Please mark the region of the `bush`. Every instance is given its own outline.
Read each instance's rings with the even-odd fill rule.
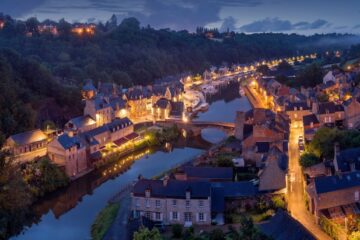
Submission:
[[[225,236],[222,230],[218,228],[216,229],[215,229],[211,232],[210,236],[210,240],[224,240],[225,238]]]
[[[279,195],[272,197],[272,200],[271,198],[273,206],[277,209],[279,208],[284,209],[286,208],[286,204],[283,197],[284,196]]]
[[[301,155],[300,160],[300,165],[304,168],[310,167],[317,164],[321,162],[320,158],[318,158],[315,154],[311,153],[305,153]]]
[[[182,236],[183,230],[183,226],[179,224],[175,224],[173,225],[172,226],[172,234],[173,238],[181,238]]]

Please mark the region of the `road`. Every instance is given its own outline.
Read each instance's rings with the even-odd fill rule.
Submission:
[[[251,87],[245,86],[244,89],[245,93],[251,104],[254,108],[267,108],[265,103],[258,92],[254,89]]]
[[[287,195],[288,203],[288,210],[295,219],[297,220],[314,235],[317,239],[326,240],[330,240],[331,238],[321,230],[321,229],[315,222],[314,218],[306,208],[305,204],[304,187],[303,177],[301,169],[299,162],[299,152],[298,141],[299,135],[303,135],[302,124],[297,124],[292,123],[290,128],[289,151],[289,183]],[[296,124],[298,127],[295,127]]]

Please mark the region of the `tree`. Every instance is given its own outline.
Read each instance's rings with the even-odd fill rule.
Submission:
[[[136,31],[140,30],[140,23],[136,18],[132,17],[128,18],[126,18],[120,23],[119,28],[119,29],[127,31]]]
[[[306,67],[301,71],[297,77],[297,82],[301,85],[305,87],[313,87],[321,83],[322,83],[323,73],[320,65],[316,63],[314,63]]]
[[[310,167],[321,162],[321,159],[314,154],[313,153],[309,153],[305,152],[307,153],[302,154],[300,158],[300,165],[304,168]]]
[[[268,66],[269,65],[264,64],[266,65],[261,65],[257,67],[256,71],[264,75],[267,75],[268,74],[270,70]]]
[[[143,228],[143,227],[138,230],[138,231],[134,233],[133,240],[162,240],[162,238],[158,229],[157,228],[153,228],[151,231],[147,228]]]

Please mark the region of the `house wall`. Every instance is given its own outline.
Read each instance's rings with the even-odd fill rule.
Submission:
[[[340,206],[357,202],[360,202],[359,196],[360,192],[360,186],[356,187],[354,187],[336,191],[321,194],[317,194],[315,193],[314,197],[310,197],[311,201],[313,204],[313,209],[312,209],[316,216],[319,216],[319,212],[320,210]],[[356,198],[356,193],[357,191],[358,196],[357,200]]]
[[[117,131],[113,132],[112,131],[110,135],[111,141],[115,141],[128,135],[134,132],[134,128],[133,124],[130,125]]]
[[[186,205],[186,199],[161,198],[145,197],[132,196],[132,203],[131,208],[134,213],[142,216],[146,216],[146,213],[150,213],[150,219],[158,221],[162,221],[166,224],[184,224],[185,222],[184,215],[185,217],[185,212],[190,212],[192,216],[192,224],[201,225],[207,225],[211,224],[211,203],[210,198],[204,199],[189,199],[189,206]],[[202,213],[204,217],[203,221],[200,221],[199,217],[199,213]],[[160,219],[156,219],[156,212],[160,213]],[[177,214],[177,219],[173,219],[175,211]],[[159,201],[160,203],[159,207],[156,206],[156,201]],[[201,207],[199,202],[202,201],[203,205]],[[175,199],[176,205],[173,204]]]
[[[345,108],[345,122],[347,127],[351,129],[354,128],[356,128],[360,123],[360,103],[355,99],[353,99],[349,106]]]

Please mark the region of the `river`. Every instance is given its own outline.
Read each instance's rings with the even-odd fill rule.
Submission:
[[[108,200],[118,192],[123,187],[133,182],[140,174],[147,178],[158,175],[171,168],[188,161],[201,154],[203,143],[191,143],[187,140],[176,146],[169,152],[151,149],[146,149],[123,158],[101,170],[97,170],[75,181],[68,187],[48,196],[38,203],[34,205],[33,210],[35,217],[37,223],[32,225],[23,231],[21,235],[11,238],[13,239],[56,240],[71,239],[90,239],[90,227],[98,212],[106,205]],[[238,91],[239,90],[231,85],[215,95],[207,98],[207,100],[210,104],[209,111],[198,114],[198,119],[209,121],[225,121],[233,122],[237,111],[241,110],[245,111],[251,109],[249,101],[245,98],[240,98]],[[212,129],[204,129],[202,133],[202,137],[209,142],[216,143],[225,137],[224,133],[218,130]]]

